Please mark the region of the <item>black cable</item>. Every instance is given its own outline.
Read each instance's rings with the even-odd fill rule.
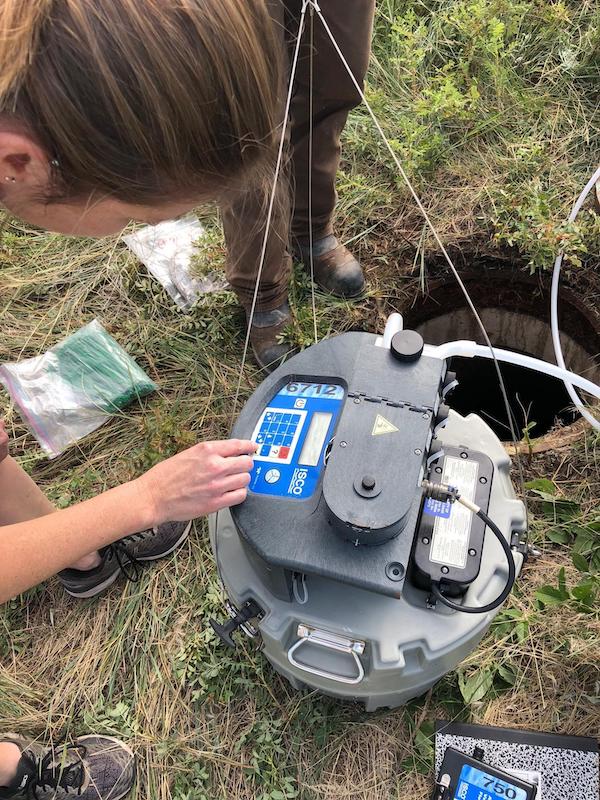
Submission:
[[[506,585],[501,594],[493,601],[484,606],[477,607],[465,606],[451,600],[444,596],[438,583],[432,583],[432,593],[436,599],[451,609],[465,613],[476,614],[486,613],[495,609],[501,605],[511,592],[516,579],[516,570],[512,553],[508,543],[498,527],[483,510],[479,509],[476,515],[482,519],[486,526],[490,528],[500,543],[507,558],[509,573]]]

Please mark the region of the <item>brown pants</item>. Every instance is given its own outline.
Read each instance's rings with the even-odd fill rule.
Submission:
[[[309,90],[310,84],[310,17],[307,11],[305,31],[301,47],[291,108],[289,131],[291,174],[280,180],[280,198],[272,221],[258,296],[257,310],[272,310],[286,300],[291,266],[289,251],[290,237],[303,244],[309,241],[308,159],[310,120]],[[360,97],[315,12],[314,16],[312,189],[312,225],[314,240],[332,234],[332,219],[336,201],[335,180],[340,158],[340,137],[350,110],[360,103]],[[257,221],[266,216],[263,199],[249,193],[230,209],[222,211],[228,251],[228,279],[245,308],[251,304],[264,236],[264,228]],[[375,0],[321,0],[321,10],[340,48],[359,82],[363,81],[369,59]],[[274,15],[285,37],[290,60],[298,29],[302,0],[276,0]]]

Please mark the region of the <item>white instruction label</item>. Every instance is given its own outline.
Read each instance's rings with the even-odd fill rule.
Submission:
[[[466,566],[473,512],[456,502],[452,506],[452,510],[449,518],[436,518],[432,540],[430,558],[432,562],[462,569]],[[462,497],[474,502],[479,469],[479,465],[477,461],[452,457],[446,457],[441,482],[449,485],[458,489]]]
[[[509,769],[502,767],[503,770],[509,774],[533,785],[537,787],[536,800],[543,800],[542,789],[542,776],[540,772],[534,771]]]

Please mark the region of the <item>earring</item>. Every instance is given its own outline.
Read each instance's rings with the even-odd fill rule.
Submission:
[[[7,176],[5,176],[5,181],[10,182],[15,182],[15,177]]]

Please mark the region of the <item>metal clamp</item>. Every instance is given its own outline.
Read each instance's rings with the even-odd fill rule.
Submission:
[[[298,641],[288,649],[288,660],[294,667],[314,675],[346,684],[355,685],[361,682],[364,677],[364,669],[359,657],[364,651],[366,645],[363,641],[353,640],[330,632],[317,629],[303,624],[299,624],[297,630]],[[353,677],[348,677],[299,663],[294,656],[301,646],[311,644],[335,651],[349,654],[353,657],[357,670],[357,675]]]

